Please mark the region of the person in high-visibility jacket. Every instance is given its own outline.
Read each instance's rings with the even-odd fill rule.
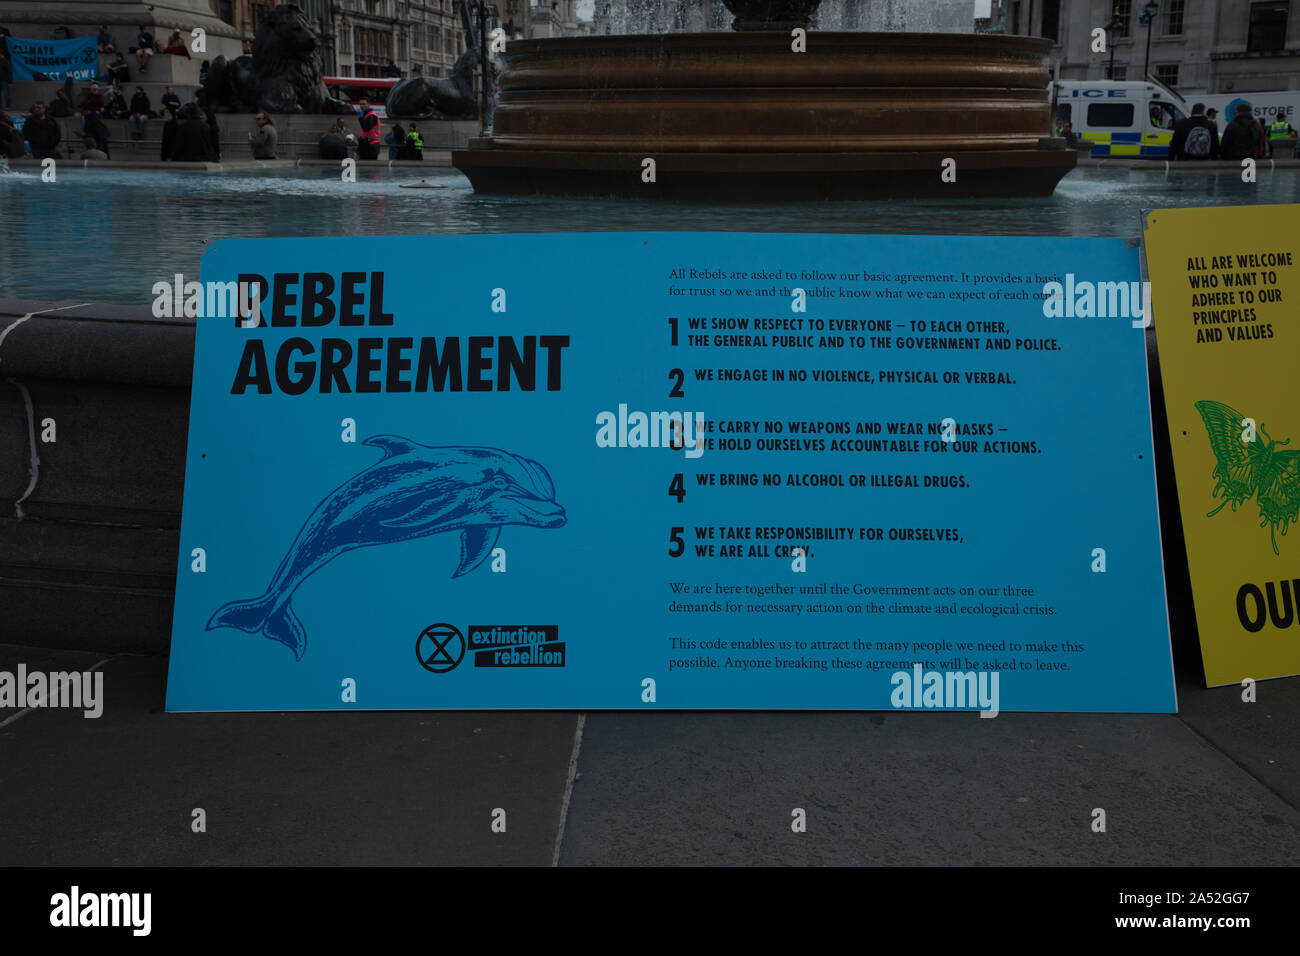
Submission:
[[[363,98],[359,103],[359,120],[361,129],[357,151],[358,159],[378,159],[380,139],[380,121],[367,99]]]
[[[410,123],[407,134],[407,144],[413,152],[412,158],[418,160],[423,160],[422,154],[424,143],[422,135],[417,129],[415,123]]]
[[[1269,137],[1270,141],[1279,139],[1296,137],[1296,132],[1284,118],[1279,113],[1276,120],[1269,126]]]

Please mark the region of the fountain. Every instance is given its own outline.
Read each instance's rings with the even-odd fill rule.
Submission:
[[[1076,163],[1076,154],[1051,134],[1047,39],[1012,36],[939,33],[808,32],[799,38],[821,0],[725,0],[735,19],[732,32],[577,37],[518,41],[507,46],[493,134],[452,153],[452,160],[479,193],[608,196],[721,201],[941,198],[1048,195]]]

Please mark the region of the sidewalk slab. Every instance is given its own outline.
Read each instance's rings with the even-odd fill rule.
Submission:
[[[116,657],[104,664],[104,715],[86,720],[78,710],[32,710],[0,729],[0,865],[552,865],[577,716],[564,712],[409,712],[202,714],[169,715],[163,712],[166,660],[158,657]],[[18,662],[44,670],[88,668],[103,656],[0,645],[0,669],[14,671]],[[191,811],[198,806],[207,812],[207,833],[191,833]],[[506,833],[491,832],[492,811],[506,809]]]
[[[564,865],[1292,865],[1300,855],[1300,813],[1175,717],[1144,715],[1004,714],[988,720],[971,713],[625,713],[592,713],[586,722],[560,862]],[[807,811],[807,833],[791,832],[793,808]],[[1091,830],[1094,807],[1106,810],[1106,833]]]

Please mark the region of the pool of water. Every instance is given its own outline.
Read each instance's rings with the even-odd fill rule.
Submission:
[[[1256,184],[1243,184],[1237,172],[1165,174],[1162,163],[1151,170],[1076,169],[1063,180],[1052,197],[1040,199],[883,202],[691,204],[631,200],[479,197],[456,170],[360,170],[357,182],[344,184],[334,170],[234,171],[208,174],[148,171],[60,169],[56,183],[43,183],[31,168],[0,176],[0,297],[146,304],[154,282],[178,272],[195,277],[205,239],[240,236],[325,236],[594,231],[717,231],[1082,236],[1139,236],[1142,209],[1175,206],[1300,202],[1300,171],[1261,172]],[[402,187],[422,181],[445,188],[415,189]],[[555,264],[580,274],[581,262]]]

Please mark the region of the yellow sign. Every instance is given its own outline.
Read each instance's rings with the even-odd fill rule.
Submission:
[[[1163,209],[1147,213],[1144,238],[1151,285],[1151,300],[1192,589],[1207,685],[1300,674],[1300,532],[1287,535],[1300,516],[1300,205],[1261,205],[1242,207]]]

